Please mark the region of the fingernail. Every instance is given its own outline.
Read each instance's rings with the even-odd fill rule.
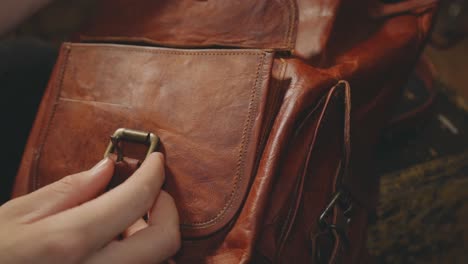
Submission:
[[[106,157],[107,158],[105,158],[98,163],[92,168],[91,167],[90,172],[95,173],[97,173],[103,169],[108,162],[110,162],[110,159]]]

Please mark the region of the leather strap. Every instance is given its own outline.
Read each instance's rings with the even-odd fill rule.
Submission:
[[[344,94],[343,106],[344,110],[343,139],[343,158],[338,167],[334,181],[334,193],[333,197],[322,213],[318,222],[321,231],[312,238],[312,253],[315,257],[316,262],[321,264],[330,263],[340,263],[344,256],[349,245],[346,230],[350,217],[352,206],[352,199],[345,185],[346,180],[349,176],[349,168],[351,147],[350,136],[350,119],[351,107],[350,88],[348,82],[339,82],[340,88]]]
[[[334,186],[335,196],[339,195],[338,199],[335,204],[333,210],[332,222],[326,227],[334,238],[334,244],[328,264],[336,263],[340,263],[343,258],[347,245],[346,241],[348,240],[347,233],[348,217],[345,215],[350,212],[350,208],[352,207],[347,188],[345,187],[345,183],[350,175],[349,170],[351,149],[350,134],[351,99],[349,83],[343,83],[345,96],[344,97],[344,104],[343,147],[343,158],[336,176]]]
[[[350,220],[351,222],[353,208],[361,204],[361,201],[357,200],[353,197],[353,190],[351,187],[347,188],[346,183],[349,182],[349,159],[351,150],[350,135],[350,104],[345,103],[350,101],[350,96],[348,84],[343,82],[345,95],[344,115],[343,156],[342,162],[336,174],[334,188],[334,194],[319,220],[321,232],[317,233],[312,239],[312,253],[315,257],[315,261],[320,264],[325,264],[342,263],[345,259],[350,244],[347,237],[348,232],[347,227]],[[432,66],[428,60],[423,58],[419,62],[416,68],[416,75],[423,81],[430,96],[424,104],[417,108],[411,111],[395,117],[389,122],[389,127],[394,128],[403,124],[412,123],[415,119],[419,119],[428,112],[433,103],[435,95],[435,91],[433,88],[433,81],[434,71]]]

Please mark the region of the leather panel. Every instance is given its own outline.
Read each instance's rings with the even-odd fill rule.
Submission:
[[[81,41],[112,41],[139,42],[178,47],[205,47],[222,46],[291,50],[294,46],[296,21],[296,7],[293,0],[274,0],[201,1],[189,0],[164,0],[160,1],[148,0],[140,0],[137,5],[134,0],[102,0],[101,4],[102,8],[97,12],[99,16],[78,36]]]
[[[123,127],[156,133],[161,139],[160,150],[166,155],[167,190],[175,199],[180,212],[183,233],[186,237],[207,235],[223,227],[235,214],[244,198],[251,178],[263,118],[264,106],[272,62],[272,53],[256,50],[243,51],[229,50],[179,50],[111,45],[77,44],[64,44],[60,68],[59,80],[52,80],[49,93],[55,93],[54,107],[46,113],[48,120],[39,129],[43,139],[34,149],[37,156],[30,169],[34,189],[39,188],[69,174],[90,166],[101,158],[111,135],[117,128]],[[82,149],[86,149],[87,155],[77,155]]]

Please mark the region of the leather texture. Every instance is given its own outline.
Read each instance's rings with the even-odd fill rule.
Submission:
[[[200,236],[209,234],[224,226],[236,212],[244,198],[250,180],[260,135],[260,126],[264,116],[263,112],[272,61],[272,53],[254,50],[245,51],[233,50],[175,50],[95,44],[64,44],[61,51],[62,64],[58,65],[60,76],[50,87],[49,93],[53,94],[53,105],[45,115],[47,121],[40,137],[39,147],[35,150],[37,157],[31,165],[32,188],[39,188],[59,178],[55,177],[80,171],[83,166],[91,165],[101,157],[111,135],[119,126],[154,132],[161,140],[161,151],[165,154],[167,169],[167,187],[179,205],[183,234],[187,236]],[[88,155],[79,158],[67,154],[69,149],[86,148]],[[64,157],[57,163],[57,156]],[[96,122],[100,125],[97,131]]]
[[[153,132],[161,138],[159,150],[165,154],[167,179],[165,189],[174,197],[181,216],[183,243],[182,249],[173,259],[179,263],[365,263],[365,235],[369,217],[375,208],[378,195],[378,181],[371,172],[373,149],[407,78],[417,60],[429,32],[437,1],[411,0],[388,4],[375,0],[357,1],[322,0],[158,1],[101,0],[101,9],[95,19],[73,38],[77,43],[64,43],[30,136],[16,182],[14,196],[22,195],[91,165],[102,157],[111,134],[120,127]],[[123,181],[144,157],[145,150],[129,144],[123,148],[126,158],[117,170]]]
[[[99,14],[86,30],[80,34],[80,39],[85,41],[94,40],[143,42],[161,44],[165,46],[186,47],[202,47],[223,46],[257,48],[283,49],[289,50],[293,47],[296,23],[296,7],[294,1],[290,0],[230,1],[199,1],[189,0],[167,1],[140,0],[137,5],[131,0],[106,0],[101,2]]]

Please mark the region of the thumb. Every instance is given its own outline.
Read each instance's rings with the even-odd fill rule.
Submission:
[[[20,219],[20,223],[29,223],[37,221],[46,217],[76,206],[92,199],[99,195],[105,188],[109,182],[113,174],[114,168],[114,162],[107,157],[91,169],[83,172],[67,176],[56,182],[46,186],[32,193],[13,200],[6,204],[4,209],[10,211],[9,215],[13,215]]]

